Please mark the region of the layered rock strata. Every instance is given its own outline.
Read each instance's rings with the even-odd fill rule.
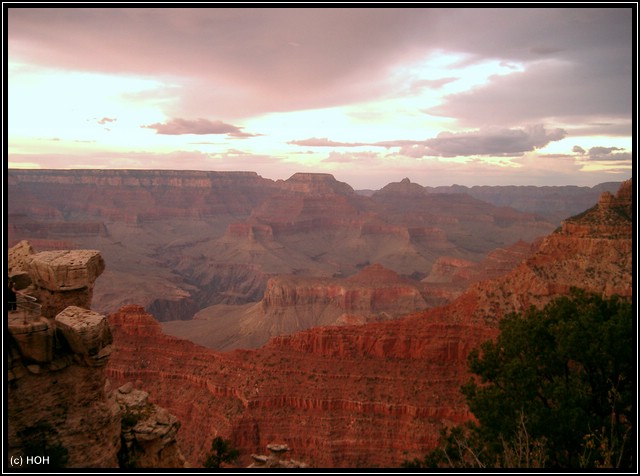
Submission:
[[[141,307],[129,306],[110,316],[116,349],[108,371],[115,381],[139,380],[152,399],[177,415],[184,424],[178,439],[192,465],[201,465],[214,436],[222,435],[241,451],[240,467],[253,463],[251,457],[272,441],[286,441],[296,452],[294,459],[307,462],[311,467],[399,467],[403,461],[422,456],[437,443],[440,428],[472,419],[459,388],[469,377],[466,361],[469,351],[498,333],[497,321],[507,312],[520,310],[531,304],[542,305],[555,296],[563,295],[572,285],[607,294],[632,295],[632,271],[631,222],[634,212],[626,205],[630,184],[624,186],[614,199],[605,198],[592,211],[574,219],[543,242],[538,252],[505,277],[479,283],[450,304],[395,320],[356,326],[325,326],[274,338],[260,349],[220,353],[162,334],[160,327]]]
[[[26,461],[27,456],[49,456],[49,464],[53,467],[84,468],[118,468],[117,454],[120,448],[121,417],[119,408],[109,390],[104,369],[110,350],[111,336],[104,316],[97,315],[86,309],[75,308],[58,316],[59,327],[46,318],[39,318],[32,324],[34,337],[27,349],[21,339],[26,334],[16,331],[10,318],[9,329],[10,341],[9,350],[8,433],[9,455]]]
[[[359,273],[347,279],[315,278],[288,275],[272,277],[268,281],[261,302],[251,306],[226,306],[218,305],[206,308],[197,313],[193,320],[163,323],[165,333],[190,340],[196,343],[219,350],[231,350],[237,348],[254,348],[265,344],[270,337],[297,332],[312,327],[324,325],[352,325],[393,319],[405,314],[425,309],[427,305],[421,293],[420,283],[400,276],[393,271],[377,264],[366,267]]]
[[[8,312],[7,370],[8,384],[7,416],[8,426],[8,456],[14,467],[35,468],[29,461],[43,462],[49,468],[177,467],[184,467],[184,461],[177,447],[175,437],[179,425],[175,418],[164,410],[146,403],[144,425],[129,427],[125,416],[132,412],[127,399],[117,399],[105,374],[105,368],[112,350],[112,335],[105,316],[86,308],[73,305],[65,307],[51,319],[42,314],[43,304],[37,299],[24,294],[18,302],[18,310]],[[9,250],[9,268],[14,276],[27,275],[25,290],[50,297],[47,311],[50,315],[54,307],[51,303],[61,303],[56,294],[67,293],[64,302],[73,301],[68,294],[74,290],[90,287],[105,266],[98,252],[87,250],[76,250],[53,254],[35,254],[28,242]],[[78,299],[79,304],[90,304],[90,300]]]
[[[185,461],[176,441],[176,436],[180,427],[180,423],[177,418],[166,410],[148,401],[148,393],[134,388],[130,382],[120,387],[114,394],[122,413],[121,449],[118,455],[120,467],[137,469],[144,468],[185,468]]]
[[[99,251],[95,250],[61,250],[57,251],[48,251],[37,253],[31,256],[27,264],[27,270],[35,287],[33,293],[40,301],[43,316],[52,318],[69,305],[90,308],[95,280],[105,270],[105,263]]]

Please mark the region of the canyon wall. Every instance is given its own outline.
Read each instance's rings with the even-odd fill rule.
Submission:
[[[138,380],[153,400],[179,416],[184,429],[178,437],[187,458],[194,466],[201,463],[214,436],[228,438],[241,452],[240,466],[251,464],[250,454],[258,453],[272,441],[281,441],[292,448],[292,458],[323,468],[399,467],[403,461],[421,456],[436,445],[441,427],[473,419],[458,388],[470,377],[465,363],[469,351],[498,333],[497,324],[504,313],[521,310],[531,304],[542,305],[555,296],[565,295],[572,285],[608,295],[632,296],[632,230],[631,181],[623,185],[615,197],[605,195],[594,208],[564,223],[562,227],[542,241],[537,252],[506,276],[478,283],[448,305],[415,313],[400,319],[357,326],[326,326],[274,338],[260,349],[218,352],[163,334],[154,319],[140,307],[126,307],[109,317],[114,333],[114,355],[107,370],[114,381]]]
[[[252,172],[156,171],[133,170],[9,170],[7,174],[8,206],[8,235],[10,245],[27,238],[39,251],[79,248],[99,250],[109,266],[93,290],[93,305],[105,315],[126,304],[139,304],[152,311],[159,321],[189,320],[200,310],[216,304],[244,304],[261,301],[269,279],[281,274],[308,277],[350,277],[370,263],[378,263],[400,275],[423,279],[442,255],[478,263],[495,247],[506,247],[520,240],[529,241],[553,231],[554,225],[532,214],[489,204],[463,194],[448,195],[432,193],[408,180],[391,184],[367,198],[355,193],[351,187],[328,174],[297,173],[286,180],[267,180]]]
[[[551,222],[559,224],[562,220],[579,213],[588,208],[596,201],[603,192],[615,193],[620,186],[621,182],[607,182],[591,187],[569,186],[478,186],[468,187],[459,185],[432,187],[424,187],[428,192],[439,193],[464,193],[497,206],[511,207],[522,212],[540,214]]]
[[[104,261],[96,250],[70,250],[36,253],[26,241],[9,250],[9,272],[19,285],[17,308],[7,312],[8,328],[6,347],[8,384],[7,391],[7,461],[12,469],[77,468],[183,467],[185,462],[174,439],[180,423],[165,410],[150,404],[144,406],[144,417],[134,425],[126,417],[135,413],[138,406],[113,391],[105,371],[112,349],[112,334],[105,316],[91,310],[91,289],[95,280],[104,271]],[[31,459],[43,464],[35,467]]]
[[[189,321],[163,323],[163,329],[167,334],[187,339],[204,346],[219,350],[230,350],[238,348],[254,348],[262,346],[272,337],[284,334],[289,334],[313,327],[327,325],[352,325],[393,319],[428,307],[422,295],[420,282],[401,277],[396,273],[379,265],[369,265],[355,275],[348,278],[326,278],[279,275],[269,279],[261,301],[252,306],[215,305],[202,309]]]

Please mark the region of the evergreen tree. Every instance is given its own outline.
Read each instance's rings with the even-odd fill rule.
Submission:
[[[616,297],[608,299],[574,289],[569,296],[557,299],[541,310],[531,308],[522,315],[512,314],[502,319],[498,339],[484,343],[469,354],[469,368],[476,375],[461,389],[478,423],[447,430],[442,433],[442,446],[428,455],[424,461],[406,462],[405,466],[448,466],[525,467],[544,466],[558,468],[603,467],[633,467],[635,463],[634,393],[635,387],[635,369],[632,304]]]
[[[206,468],[220,468],[222,463],[231,463],[239,457],[239,451],[236,449],[231,447],[229,442],[220,437],[217,437],[212,441],[211,450],[205,461],[204,466]]]

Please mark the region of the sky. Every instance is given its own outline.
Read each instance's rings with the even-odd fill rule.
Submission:
[[[270,179],[285,179],[297,172],[329,173],[357,189],[376,189],[405,178],[422,185],[592,185],[631,178],[634,128],[634,8],[622,8],[437,8],[426,6],[395,8],[220,8],[122,8],[116,5],[104,8],[22,8],[6,7],[6,145],[9,168],[92,169],[248,170]]]

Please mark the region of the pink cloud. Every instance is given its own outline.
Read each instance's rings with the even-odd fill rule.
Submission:
[[[349,143],[332,141],[326,138],[314,138],[287,142],[294,145],[324,147],[341,147],[372,146],[390,148],[400,147],[400,155],[417,158],[428,156],[435,156],[449,157],[479,155],[504,156],[511,156],[534,150],[545,146],[550,142],[560,140],[568,134],[562,129],[547,130],[542,124],[521,128],[512,129],[506,128],[488,128],[457,133],[447,132],[442,132],[435,138],[423,140],[394,140],[369,143]]]
[[[355,143],[339,142],[330,140],[326,138],[313,138],[308,138],[310,139],[288,141],[288,144],[296,145],[300,146],[317,147],[356,147],[358,146],[369,145],[365,143]]]
[[[391,69],[408,61],[419,59],[436,50],[466,54],[470,62],[492,59],[523,62],[531,65],[526,74],[515,75],[467,95],[453,97],[439,108],[439,113],[461,118],[471,128],[501,120],[502,125],[536,122],[550,115],[561,116],[565,107],[570,113],[629,114],[633,55],[633,8],[572,9],[518,8],[503,9],[457,8],[204,8],[11,8],[7,9],[8,53],[12,59],[64,69],[154,77],[175,85],[180,99],[167,106],[169,115],[193,117],[211,115],[233,119],[261,113],[332,106],[377,98],[386,93]],[[534,68],[538,61],[549,58],[575,66],[567,69]],[[418,78],[414,85],[437,87],[444,81],[428,83],[429,78]]]
[[[193,120],[179,118],[175,118],[163,123],[158,123],[142,126],[144,128],[155,129],[158,134],[169,135],[174,135],[195,134],[199,135],[218,134],[228,134],[235,137],[251,137],[252,135],[241,131],[241,128],[221,121],[213,121],[201,118]]]

